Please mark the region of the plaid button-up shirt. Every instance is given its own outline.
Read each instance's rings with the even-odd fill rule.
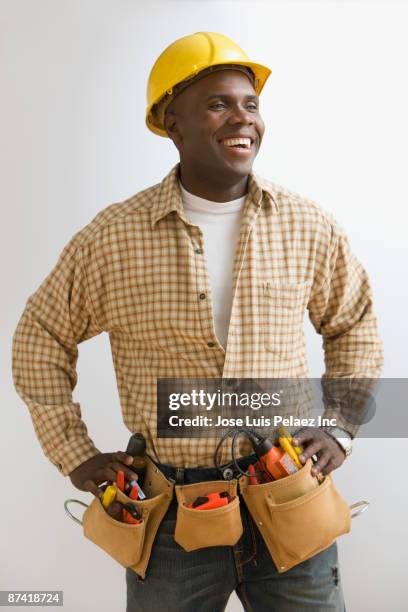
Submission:
[[[213,320],[211,290],[201,229],[188,220],[182,206],[177,163],[163,181],[140,192],[125,201],[108,206],[66,244],[56,264],[35,293],[29,297],[13,337],[13,377],[16,390],[29,409],[36,433],[46,455],[65,475],[99,452],[90,438],[78,404],[71,396],[77,381],[78,344],[104,331],[109,334],[124,423],[131,432],[140,431],[146,436],[148,453],[159,462],[184,467],[212,466],[218,438],[158,438],[156,418],[156,382],[158,378],[238,378],[309,377],[303,323],[305,308],[315,329],[322,336],[326,370],[323,377],[379,377],[383,363],[383,352],[372,304],[372,296],[367,274],[350,250],[347,238],[332,216],[315,203],[250,172],[233,272],[233,301],[226,351],[216,337]],[[354,435],[358,428],[347,423],[345,427]]]

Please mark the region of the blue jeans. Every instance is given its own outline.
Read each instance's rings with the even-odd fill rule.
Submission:
[[[184,551],[174,540],[177,507],[177,503],[173,500],[157,532],[144,581],[131,569],[126,569],[127,595],[127,612],[223,612],[231,594],[235,590],[246,612],[345,612],[345,607],[339,569],[336,542],[324,551],[294,567],[283,574],[279,574],[266,546],[244,503],[241,498],[241,515],[244,531],[242,536],[235,546],[210,547],[190,552]]]

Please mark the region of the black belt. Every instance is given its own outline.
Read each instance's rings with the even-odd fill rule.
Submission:
[[[230,480],[239,476],[240,473],[233,461],[219,468],[188,468],[176,467],[159,463],[154,461],[155,464],[165,477],[176,482],[176,484],[189,484],[206,481],[217,480]],[[246,471],[250,464],[254,464],[257,460],[257,456],[253,454],[236,460],[241,470]]]

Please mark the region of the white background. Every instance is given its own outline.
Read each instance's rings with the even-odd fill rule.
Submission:
[[[407,316],[406,258],[407,184],[407,107],[408,8],[406,2],[192,2],[166,2],[110,1],[2,0],[1,5],[1,208],[1,262],[2,266],[1,335],[2,364],[0,589],[64,589],[66,612],[125,610],[124,570],[82,536],[80,527],[66,518],[62,503],[68,496],[90,501],[91,496],[78,491],[43,456],[26,408],[14,390],[11,378],[11,338],[28,296],[35,291],[56,262],[63,246],[103,208],[161,180],[179,158],[172,142],[149,133],[144,124],[146,79],[160,51],[175,39],[200,30],[219,31],[236,40],[253,59],[270,66],[274,70],[261,95],[261,110],[268,129],[254,167],[259,174],[314,200],[333,213],[349,235],[352,248],[369,273],[386,354],[385,377],[406,377]],[[335,473],[336,484],[349,503],[365,497],[373,503],[367,512],[354,522],[352,533],[339,539],[341,570],[348,612],[402,612],[407,545],[405,440],[358,440],[348,462]],[[103,452],[125,447],[129,435],[121,420],[108,336],[104,334],[81,345],[74,401],[79,401],[92,438]],[[311,375],[319,377],[323,370],[321,339],[306,321]],[[228,612],[242,610],[234,593],[228,605]]]

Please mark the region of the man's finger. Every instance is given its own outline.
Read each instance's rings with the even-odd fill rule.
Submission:
[[[304,464],[307,460],[307,459],[311,457],[322,449],[322,444],[323,444],[321,440],[315,440],[307,446],[299,457],[300,461],[304,462]]]
[[[86,491],[90,492],[96,497],[100,498],[103,494],[103,490],[98,487],[92,480],[87,480],[83,485],[83,490]]]
[[[323,468],[330,462],[332,457],[331,456],[330,452],[325,452],[321,453],[321,454],[318,459],[318,460],[313,466],[311,470],[312,474],[317,474],[322,471]]]
[[[336,467],[332,460],[330,460],[322,470],[321,472],[323,475],[327,475],[336,468]]]
[[[105,482],[115,482],[116,480],[116,470],[112,469],[110,464],[109,464],[103,468],[99,469],[93,476],[94,480],[100,484],[104,483]]]
[[[104,469],[103,474],[104,481],[105,480],[107,480],[111,482],[116,482],[117,474],[115,470],[109,466],[108,468],[108,466]]]

